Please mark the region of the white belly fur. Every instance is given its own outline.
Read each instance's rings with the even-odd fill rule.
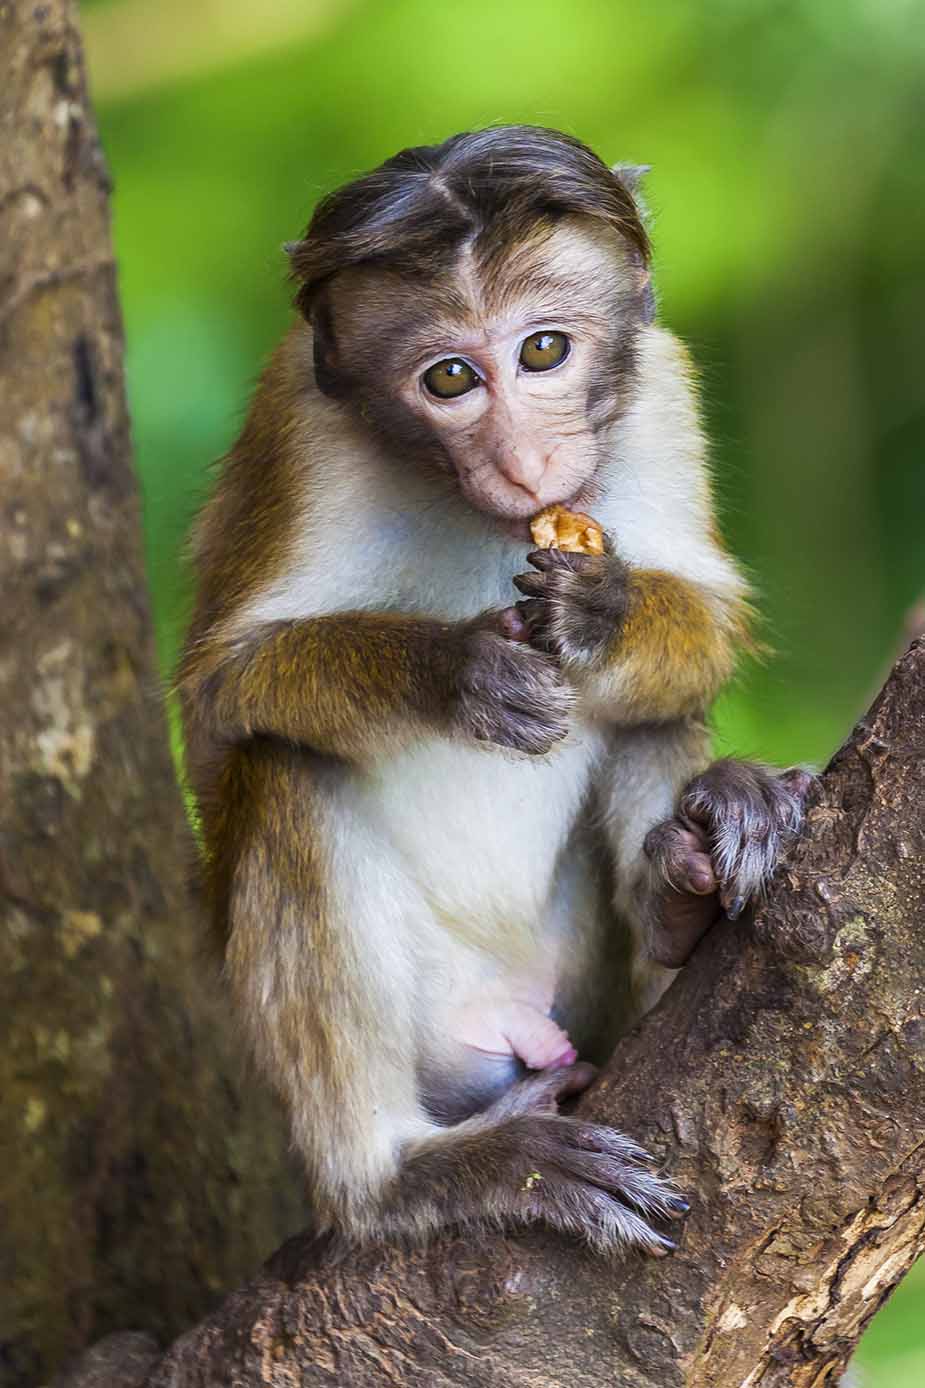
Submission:
[[[535,757],[439,739],[425,741],[354,780],[351,798],[355,809],[394,848],[411,883],[429,907],[436,923],[479,945],[502,928],[507,952],[514,933],[534,942],[544,933],[544,913],[551,894],[557,856],[588,788],[591,771],[600,753],[600,733],[581,725],[547,756]]]
[[[601,750],[601,733],[582,724],[547,756],[535,757],[439,739],[428,740],[365,773],[354,772],[340,785],[339,796],[350,829],[342,842],[344,859],[353,863],[352,888],[345,898],[345,926],[378,934],[383,918],[399,916],[392,947],[399,941],[415,979],[413,1006],[422,1053],[466,1070],[472,1062],[460,1059],[466,1051],[527,1053],[509,1038],[512,1002],[546,1017],[555,999],[562,960],[580,946],[572,937],[581,926],[555,902],[557,867]]]

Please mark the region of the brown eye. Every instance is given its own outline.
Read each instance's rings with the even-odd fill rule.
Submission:
[[[536,333],[527,338],[522,345],[520,353],[520,362],[528,371],[539,372],[549,370],[559,365],[568,355],[570,348],[569,338],[561,332],[544,332]]]
[[[481,383],[481,379],[469,364],[459,358],[449,358],[437,363],[425,372],[423,378],[424,385],[431,394],[443,400],[462,396]]]

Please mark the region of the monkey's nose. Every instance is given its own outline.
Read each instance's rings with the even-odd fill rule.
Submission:
[[[532,496],[538,496],[539,486],[546,471],[547,461],[545,455],[537,451],[524,449],[505,455],[499,461],[499,470],[505,478],[516,486],[528,492]]]

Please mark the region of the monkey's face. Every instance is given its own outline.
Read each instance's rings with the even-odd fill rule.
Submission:
[[[331,287],[329,360],[343,382],[338,393],[353,403],[387,443],[400,465],[435,464],[453,473],[469,503],[520,533],[539,510],[556,502],[585,503],[593,499],[597,475],[606,455],[604,429],[620,414],[633,390],[633,341],[644,314],[646,274],[610,229],[573,217],[518,244],[486,255],[476,245],[465,248],[451,268],[413,284],[407,276],[366,267],[349,271]]]

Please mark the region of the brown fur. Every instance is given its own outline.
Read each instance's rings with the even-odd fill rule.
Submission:
[[[730,676],[745,636],[742,612],[720,612],[693,585],[665,572],[638,569],[631,572],[626,616],[619,635],[610,648],[609,662],[625,669],[625,685],[633,707],[646,717],[658,720],[702,714]]]

